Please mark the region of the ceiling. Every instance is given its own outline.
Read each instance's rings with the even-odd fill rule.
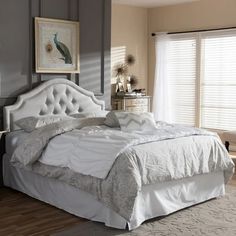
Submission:
[[[141,7],[145,7],[149,8],[163,6],[170,5],[174,5],[184,3],[198,1],[200,0],[112,0],[112,3],[117,4],[123,4],[128,5]]]

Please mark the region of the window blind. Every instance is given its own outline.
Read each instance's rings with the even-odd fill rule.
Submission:
[[[168,48],[168,78],[171,97],[172,110],[173,116],[173,121],[176,123],[180,123],[190,125],[195,125],[196,97],[196,86],[195,88],[196,80],[196,39],[192,37],[182,38],[184,37],[175,37],[170,40]]]
[[[201,127],[217,129],[228,130],[236,129],[236,31],[232,31],[228,32],[224,32],[202,35],[201,43],[202,45],[202,59],[201,63],[202,67],[201,82]]]
[[[168,76],[171,98],[171,105],[173,109],[173,118],[174,122],[198,126],[205,128],[223,130],[229,130],[236,129],[236,30],[224,30],[220,31],[189,34],[181,34],[171,35],[170,41],[168,47]]]

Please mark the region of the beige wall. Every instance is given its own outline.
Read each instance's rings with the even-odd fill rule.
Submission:
[[[138,79],[138,83],[137,88],[147,88],[148,74],[147,64],[148,58],[148,43],[147,39],[148,35],[148,14],[147,16],[148,10],[144,8],[113,4],[112,9],[112,32],[111,36],[112,54],[112,67],[116,63],[124,60],[124,54],[131,54],[135,56],[136,60],[135,64],[129,68],[129,73],[136,75]],[[115,79],[113,78],[111,83],[115,83]]]
[[[154,47],[154,39],[150,36],[151,32],[167,32],[192,30],[203,29],[217,28],[226,27],[231,27],[236,26],[236,0],[200,0],[200,1],[189,3],[172,6],[165,7],[161,7],[148,10],[148,14],[149,18],[148,22],[149,28],[149,36],[148,40],[149,44],[149,78],[148,83],[149,93],[152,93],[154,73],[155,60]]]

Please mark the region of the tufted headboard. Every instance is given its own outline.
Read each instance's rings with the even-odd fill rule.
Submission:
[[[6,131],[11,131],[19,129],[15,124],[15,121],[25,117],[32,116],[63,115],[65,116],[76,113],[101,110],[105,110],[105,105],[104,101],[99,100],[95,97],[93,93],[82,88],[78,86],[71,81],[64,79],[52,79],[40,85],[29,92],[19,96],[15,104],[8,106],[4,106],[4,127]]]

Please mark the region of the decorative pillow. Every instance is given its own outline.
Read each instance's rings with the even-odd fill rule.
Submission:
[[[128,132],[131,131],[151,131],[155,129],[157,129],[156,123],[154,117],[152,113],[144,112],[146,113],[130,112],[119,112],[115,114],[119,122],[121,130],[124,131]]]
[[[36,129],[44,126],[50,124],[58,122],[64,120],[74,119],[74,118],[66,116],[54,116],[36,117],[30,116],[32,117],[26,117],[16,121],[16,125],[20,127],[22,129],[27,132],[31,132]]]
[[[71,117],[76,118],[86,118],[101,117],[106,117],[106,116],[108,112],[109,111],[102,110],[98,110],[100,111],[88,112],[83,112],[77,113],[70,115]]]
[[[120,113],[118,112],[110,111],[106,116],[106,118],[104,124],[110,127],[120,127],[120,125],[116,115],[116,113]]]

